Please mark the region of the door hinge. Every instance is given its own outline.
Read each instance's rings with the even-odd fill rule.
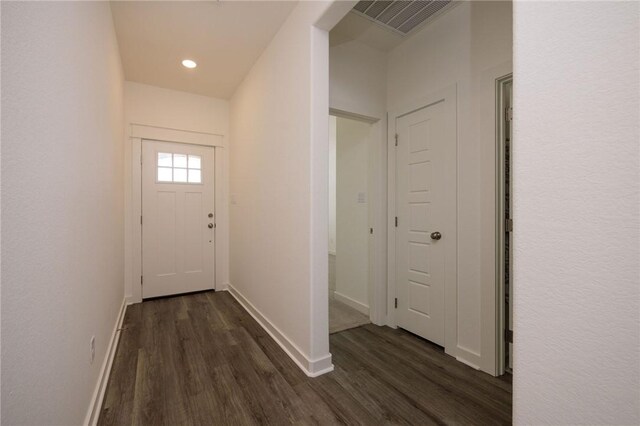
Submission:
[[[395,227],[398,227],[398,218],[396,215],[395,220]]]
[[[370,228],[370,234],[373,234],[374,232],[373,228]]]
[[[394,308],[397,309],[398,305],[398,300],[396,297],[394,300]]]
[[[140,219],[140,223],[142,226],[143,222],[143,218],[141,214]]]
[[[143,277],[141,274],[141,282],[140,280],[142,286],[143,284]]]
[[[513,331],[511,330],[505,330],[505,342],[508,343],[513,343]]]
[[[513,119],[513,107],[509,107],[505,109],[505,120],[508,121],[512,121]]]
[[[513,219],[511,219],[507,218],[505,221],[505,231],[508,232],[512,232],[513,230]]]
[[[398,135],[396,132],[395,137],[395,145],[397,148],[398,144]]]

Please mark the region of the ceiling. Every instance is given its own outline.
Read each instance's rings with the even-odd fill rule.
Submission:
[[[452,0],[361,0],[354,6],[353,11],[393,31],[406,35],[413,31],[417,30],[422,24],[433,18],[452,4]]]
[[[350,12],[330,31],[330,45],[335,46],[353,40],[357,41],[379,50],[388,51],[400,44],[407,38],[357,14]]]
[[[460,3],[460,1],[436,1],[426,0],[410,1],[406,0],[398,1],[377,1],[360,1],[353,10],[344,17],[330,32],[330,45],[335,46],[350,41],[357,41],[381,51],[387,51],[391,50],[448,11]],[[394,23],[400,25],[404,22],[415,24],[407,27],[392,28]],[[403,18],[396,22],[394,17]],[[384,20],[385,13],[390,13]]]
[[[296,1],[236,1],[192,2],[188,1],[166,2],[144,1],[137,2],[113,1],[111,5],[118,42],[126,80],[137,82],[214,97],[228,99],[274,36],[296,4]],[[198,65],[196,69],[185,69],[180,62],[187,58],[195,60]]]

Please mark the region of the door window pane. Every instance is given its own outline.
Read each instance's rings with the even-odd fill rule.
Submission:
[[[157,170],[157,180],[160,182],[172,182],[172,168],[168,167],[158,167]]]
[[[201,183],[201,170],[189,169],[188,173],[188,177],[189,183]]]
[[[158,155],[158,164],[156,164],[160,167],[172,167],[172,154],[170,153],[163,153],[159,152]]]
[[[175,182],[179,182],[184,183],[182,182],[187,182],[187,169],[178,168],[174,168],[173,171],[173,181]]]
[[[201,157],[199,156],[193,155],[189,155],[188,160],[188,168],[191,169],[201,169]]]
[[[187,155],[181,154],[174,154],[173,157],[173,165],[174,167],[183,168],[187,168]]]

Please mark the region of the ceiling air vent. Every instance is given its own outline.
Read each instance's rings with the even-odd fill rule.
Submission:
[[[362,0],[357,3],[352,11],[395,32],[405,35],[437,15],[455,3],[451,0],[413,0],[384,1],[378,0]]]

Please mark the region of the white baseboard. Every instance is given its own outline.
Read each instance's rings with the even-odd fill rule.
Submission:
[[[107,385],[114,359],[116,350],[118,344],[120,333],[126,310],[127,302],[127,298],[125,298],[121,306],[110,340],[100,372],[96,386],[83,424],[93,426],[97,424],[105,395]]]
[[[334,367],[331,361],[331,355],[330,353],[320,358],[312,360],[265,316],[232,285],[229,283],[227,287],[229,292],[240,304],[263,328],[307,376],[314,377],[333,371]]]
[[[469,366],[477,370],[480,370],[481,356],[477,353],[461,346],[457,346],[456,349],[456,357],[455,355],[456,360]]]
[[[214,289],[217,291],[228,291],[229,285],[229,283],[227,282],[222,284],[219,287],[219,288]]]
[[[366,305],[347,296],[336,291],[334,291],[333,295],[336,300],[345,304],[351,307],[368,316],[369,316],[370,312],[369,306]]]

